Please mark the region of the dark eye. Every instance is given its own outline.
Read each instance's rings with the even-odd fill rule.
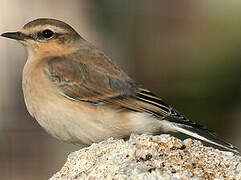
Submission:
[[[54,32],[48,29],[47,29],[42,32],[42,36],[47,39],[51,38],[52,36],[53,38]]]

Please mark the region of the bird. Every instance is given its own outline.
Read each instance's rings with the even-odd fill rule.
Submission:
[[[59,20],[50,18],[38,18],[24,25],[21,30],[14,32],[7,32],[0,35],[4,37],[17,40],[26,47],[28,56],[26,63],[23,70],[22,85],[25,103],[28,111],[49,134],[62,141],[74,144],[87,146],[107,139],[111,137],[116,138],[128,138],[132,133],[137,134],[156,134],[176,132],[185,134],[198,139],[226,149],[235,152],[239,152],[238,148],[216,136],[214,132],[184,116],[153,93],[132,79],[109,58],[104,52],[93,45],[81,36],[68,24]]]

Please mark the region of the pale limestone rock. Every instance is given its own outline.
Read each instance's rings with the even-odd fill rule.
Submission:
[[[215,149],[211,147],[206,147],[202,145],[200,141],[188,139],[182,141],[169,135],[152,136],[146,135],[132,135],[128,141],[120,140],[115,140],[111,138],[103,142],[97,144],[93,144],[89,147],[84,148],[70,154],[68,157],[67,161],[60,171],[50,178],[52,180],[57,180],[61,179],[65,180],[78,179],[130,179],[136,180],[141,179],[151,180],[162,179],[164,180],[169,179],[174,180],[183,179],[187,180],[192,179],[198,180],[199,179],[241,179],[241,156],[235,154],[231,152],[226,152]]]

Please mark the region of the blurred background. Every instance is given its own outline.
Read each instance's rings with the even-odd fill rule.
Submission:
[[[131,1],[125,0],[120,1],[106,0],[74,0],[70,1],[62,0],[26,0],[22,1],[16,0],[1,0],[0,11],[0,32],[15,31],[19,29],[26,23],[36,18],[43,17],[57,18],[66,22],[71,25],[86,39],[104,51],[134,79],[160,96],[179,111],[195,121],[200,123],[215,131],[221,137],[241,148],[241,12],[241,1],[230,0],[194,1],[155,1],[135,0]],[[28,113],[24,103],[21,82],[22,70],[26,61],[27,55],[23,47],[18,43],[12,40],[0,38],[0,51],[1,57],[0,66],[0,173],[3,180],[15,179],[22,180],[34,179],[39,180],[48,178],[61,168],[70,152],[79,149],[78,147],[60,142],[48,135]]]

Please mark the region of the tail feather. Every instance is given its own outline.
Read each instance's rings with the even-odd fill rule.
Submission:
[[[223,140],[219,138],[215,135],[209,131],[205,129],[203,129],[193,128],[193,127],[181,124],[175,124],[176,126],[176,130],[187,135],[191,136],[196,138],[207,142],[224,148],[228,150],[230,150],[234,152],[239,153],[239,149],[231,144],[226,142]]]
[[[150,106],[147,107],[149,113],[158,118],[167,122],[169,122],[174,126],[172,130],[180,132],[196,138],[207,142],[224,148],[232,151],[235,152],[239,153],[238,148],[228,143],[223,140],[218,138],[214,133],[214,132],[203,126],[190,120],[183,115],[167,104],[161,99],[156,96],[151,92],[145,89],[140,89],[136,96],[137,99],[150,105],[154,106],[156,108],[150,109]],[[155,109],[158,108],[158,110]]]

